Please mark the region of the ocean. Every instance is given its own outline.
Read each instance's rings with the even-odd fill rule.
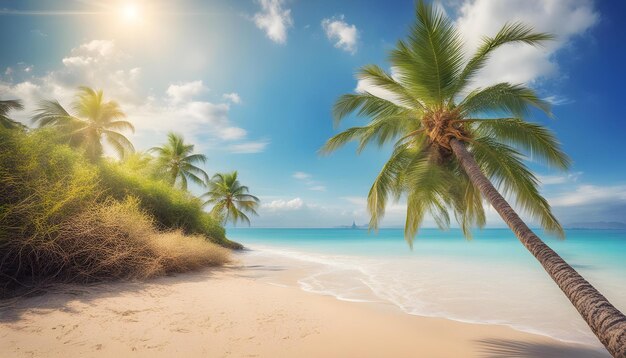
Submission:
[[[391,304],[408,314],[446,318],[465,322],[506,325],[522,331],[546,335],[560,340],[600,346],[598,341],[571,304],[539,264],[508,229],[475,230],[473,240],[465,240],[459,230],[422,229],[415,240],[413,250],[408,247],[401,229],[382,229],[377,233],[359,229],[285,229],[229,228],[226,233],[230,239],[240,242],[250,249],[241,256],[245,265],[263,265],[269,274],[262,278],[272,284],[297,286],[306,291],[332,296],[342,300]],[[538,231],[539,236],[613,303],[619,309],[626,313],[626,230],[568,230],[565,241],[553,238]]]

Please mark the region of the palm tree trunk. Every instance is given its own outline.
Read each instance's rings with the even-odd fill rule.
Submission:
[[[626,357],[626,316],[613,306],[609,301],[538,237],[520,218],[483,173],[464,143],[452,138],[450,145],[456,157],[474,185],[479,189],[482,194],[496,210],[526,248],[533,254],[579,312],[594,333],[613,356],[622,358]]]

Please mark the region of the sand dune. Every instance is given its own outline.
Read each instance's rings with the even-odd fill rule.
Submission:
[[[231,267],[163,278],[144,283],[124,283],[102,284],[89,287],[60,287],[45,295],[4,303],[0,316],[0,357],[341,357],[606,357],[604,353],[585,346],[562,343],[549,338],[516,331],[508,327],[460,323],[443,319],[412,316],[402,313],[394,307],[377,304],[345,302],[329,297],[307,293],[297,288],[272,285],[260,280],[267,268],[262,266],[247,267],[240,264]]]

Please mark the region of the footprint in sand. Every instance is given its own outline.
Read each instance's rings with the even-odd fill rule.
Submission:
[[[183,328],[174,328],[176,329],[171,329],[172,332],[185,333],[190,333],[191,331],[187,329]]]

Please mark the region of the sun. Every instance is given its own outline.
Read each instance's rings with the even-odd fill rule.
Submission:
[[[140,14],[140,10],[138,6],[134,3],[127,3],[122,6],[121,11],[121,15],[124,20],[128,22],[136,22],[139,20]]]

